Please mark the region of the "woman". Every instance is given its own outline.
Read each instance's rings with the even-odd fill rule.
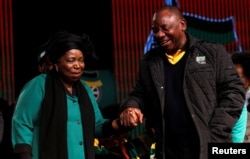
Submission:
[[[42,74],[37,76],[31,80],[25,85],[20,94],[17,102],[12,121],[12,140],[15,152],[20,159],[94,159],[94,137],[101,137],[110,135],[116,133],[119,127],[116,120],[103,119],[92,91],[80,78],[85,67],[85,61],[87,56],[92,55],[93,51],[93,46],[87,35],[80,36],[66,32],[59,32],[52,37],[48,43],[47,54],[53,65],[53,69],[46,74]]]

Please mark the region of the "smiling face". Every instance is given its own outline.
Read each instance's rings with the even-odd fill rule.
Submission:
[[[64,55],[59,58],[57,64],[55,65],[57,72],[61,75],[63,83],[71,84],[76,81],[82,76],[84,68],[85,68],[84,58],[83,54],[80,50],[76,49],[70,49],[72,50],[68,50]]]
[[[157,42],[160,46],[164,48],[166,53],[171,54],[175,53],[177,50],[183,48],[186,42],[186,37],[185,33],[186,27],[186,22],[184,18],[176,12],[171,11],[168,9],[166,9],[154,14],[153,18],[152,29],[154,37]]]

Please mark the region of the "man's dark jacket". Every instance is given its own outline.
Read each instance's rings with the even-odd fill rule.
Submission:
[[[188,42],[186,52],[188,55],[184,72],[183,87],[184,94],[187,106],[199,136],[200,144],[200,159],[207,159],[207,149],[208,143],[227,143],[232,141],[231,135],[232,129],[241,114],[245,98],[245,92],[244,87],[225,48],[221,45],[208,42],[197,39],[187,34]],[[143,58],[140,64],[139,75],[133,90],[121,106],[121,111],[130,106],[137,107],[141,109],[146,119],[152,122],[152,125],[156,132],[156,159],[165,159],[164,151],[165,131],[163,116],[165,102],[164,65],[164,58],[166,58],[164,51],[159,48],[155,48],[148,52]]]

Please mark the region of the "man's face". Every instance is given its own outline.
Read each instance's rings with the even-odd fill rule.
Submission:
[[[153,34],[155,39],[159,45],[165,49],[166,53],[170,54],[175,53],[178,49],[182,48],[185,43],[186,39],[185,34],[186,27],[186,23],[185,19],[181,19],[179,16],[175,15],[169,11],[168,10],[164,10],[154,15],[153,19],[152,28]]]

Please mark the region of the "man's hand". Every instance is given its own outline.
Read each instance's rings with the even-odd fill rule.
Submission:
[[[138,122],[139,123],[141,124],[143,121],[143,115],[140,109],[136,108],[135,108],[129,107],[131,108],[126,108],[125,111],[124,109],[120,115],[120,122],[121,126],[128,128],[131,128],[137,126]]]

